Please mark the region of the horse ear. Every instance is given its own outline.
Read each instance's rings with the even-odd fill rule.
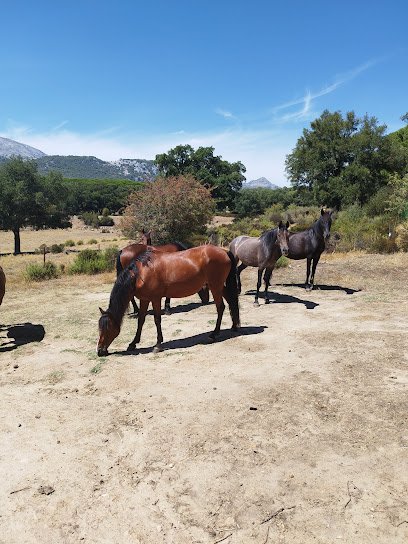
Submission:
[[[101,315],[105,315],[106,312],[100,307],[99,308]]]
[[[141,233],[144,234],[145,234],[145,231],[143,227]]]
[[[283,227],[283,224],[282,219],[279,223],[278,227],[279,229]]]
[[[286,224],[286,229],[288,229],[290,225],[289,221],[287,221]]]
[[[321,214],[323,217],[324,213],[325,213],[323,208],[321,208]]]

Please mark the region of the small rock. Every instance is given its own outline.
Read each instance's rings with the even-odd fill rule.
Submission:
[[[257,407],[254,407],[252,406],[248,409],[255,411],[257,410]]]
[[[55,490],[52,486],[44,485],[46,486],[41,486],[37,489],[40,494],[49,495],[55,492]]]
[[[15,369],[19,368],[19,365],[18,364],[14,364],[13,367]]]
[[[40,419],[41,417],[41,415],[40,414],[36,414],[35,417],[36,419]]]

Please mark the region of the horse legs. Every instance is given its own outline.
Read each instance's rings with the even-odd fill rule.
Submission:
[[[258,276],[256,293],[254,303],[255,306],[259,306],[259,300],[258,302],[259,295],[259,291],[261,286],[262,280],[262,274],[264,269],[258,269]]]
[[[132,296],[131,303],[133,307],[133,315],[136,316],[138,315],[139,309],[137,305],[136,301],[137,300],[133,297]]]
[[[314,283],[314,279],[316,268],[320,258],[321,254],[322,253],[318,254],[313,257],[312,268],[312,273],[310,279],[311,288],[313,289]]]
[[[265,304],[269,304],[270,302],[268,292],[268,288],[270,285],[270,280],[272,276],[273,269],[269,268],[266,268],[264,276],[265,288],[265,295],[264,293],[265,300]]]
[[[140,308],[138,318],[138,323],[136,335],[132,341],[129,345],[127,349],[128,351],[132,351],[136,349],[136,345],[140,342],[141,334],[142,329],[144,324],[147,311],[149,305],[149,301],[141,300],[140,303]]]
[[[208,304],[209,302],[209,290],[208,285],[204,285],[203,288],[198,291],[198,294],[202,303],[204,304]]]
[[[170,298],[167,298],[166,296],[164,308],[164,312],[166,315],[170,315],[171,313],[170,302]]]
[[[161,343],[163,342],[163,338],[161,326],[161,299],[159,298],[152,301],[154,315],[154,319],[157,331],[157,342],[153,349],[153,352],[156,353],[160,352],[162,350]]]
[[[243,270],[247,268],[247,267],[245,264],[241,263],[237,268],[237,278],[238,288],[238,292],[241,293],[241,284],[240,275]]]
[[[309,283],[310,270],[312,258],[313,257],[309,256],[307,258],[307,270],[305,286],[306,290],[311,290],[312,288],[312,287]]]
[[[214,291],[212,291],[213,296],[215,304],[216,304],[217,312],[217,319],[216,326],[214,330],[209,336],[211,339],[215,339],[215,337],[219,334],[223,315],[225,307],[223,300],[222,294],[220,292],[214,293]]]

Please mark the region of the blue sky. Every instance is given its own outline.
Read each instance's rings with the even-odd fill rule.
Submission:
[[[305,127],[325,109],[373,115],[391,131],[404,126],[399,117],[408,111],[408,3],[404,1],[347,0],[317,1],[154,1],[147,2],[131,1],[73,0],[69,2],[4,0],[1,7],[0,58],[0,135],[34,146],[49,154],[94,155],[106,160],[125,158],[152,158],[178,144],[215,146],[215,153],[230,161],[241,160],[247,168],[247,180],[263,176],[280,185],[286,184],[283,162]]]

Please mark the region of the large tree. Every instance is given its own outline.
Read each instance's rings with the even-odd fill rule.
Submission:
[[[178,176],[169,178],[159,177],[154,181],[145,184],[143,188],[131,194],[129,198],[129,204],[126,208],[122,222],[122,230],[129,237],[136,238],[143,229],[153,231],[152,236],[155,244],[165,243],[175,241],[188,242],[193,234],[203,233],[214,212],[214,203],[210,191],[192,176]]]
[[[340,112],[329,113],[326,109],[322,115],[311,123],[311,129],[303,129],[303,135],[298,140],[293,152],[286,157],[286,169],[289,179],[299,194],[305,194],[306,199],[311,196],[314,204],[340,207],[357,202],[364,205],[382,186],[387,184],[389,172],[402,172],[405,160],[400,148],[394,141],[385,135],[386,125],[379,125],[375,117],[366,116],[359,118],[352,112],[347,112],[344,118]]]
[[[30,226],[37,229],[66,227],[70,225],[65,209],[65,201],[67,194],[67,190],[63,183],[61,174],[51,172],[46,176],[42,176],[38,173],[36,163],[32,161],[26,161],[20,158],[13,158],[0,166],[0,230],[11,230],[14,235],[14,254],[21,254],[20,229],[24,227]]]
[[[202,184],[211,189],[212,195],[216,201],[218,209],[233,208],[235,196],[241,188],[244,180],[245,167],[240,161],[233,163],[224,160],[219,156],[214,156],[214,147],[199,147],[196,151],[191,145],[179,145],[172,149],[167,153],[156,155],[156,162],[159,168],[159,175],[166,177],[185,175],[190,175],[199,180]]]

